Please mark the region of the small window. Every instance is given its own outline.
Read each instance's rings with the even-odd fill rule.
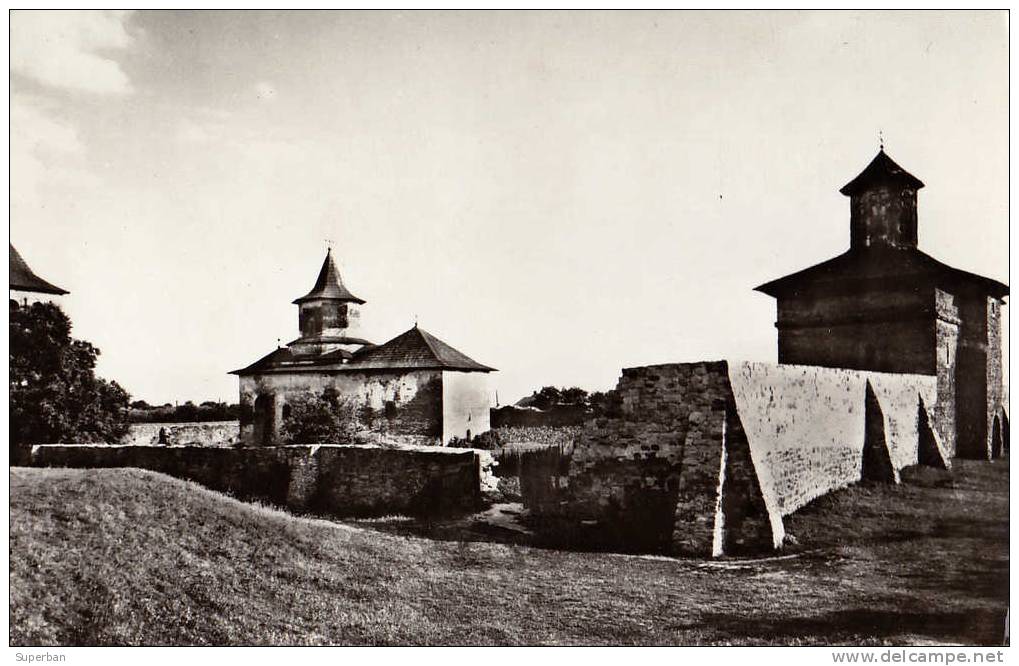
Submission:
[[[386,418],[390,420],[396,418],[397,414],[397,409],[395,401],[390,400],[385,402],[384,411]]]

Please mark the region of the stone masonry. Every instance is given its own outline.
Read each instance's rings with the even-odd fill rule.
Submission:
[[[815,367],[720,361],[625,368],[616,389],[617,409],[588,423],[576,441],[567,475],[548,484],[556,491],[537,504],[524,500],[544,530],[587,544],[619,549],[703,556],[757,552],[780,547],[784,538],[783,517],[826,493],[861,480],[896,483],[899,468],[919,462],[923,450],[926,463],[946,466],[948,458],[926,406],[936,403],[937,379],[931,376],[874,373]]]

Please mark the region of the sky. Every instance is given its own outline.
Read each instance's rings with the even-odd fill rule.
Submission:
[[[490,382],[504,404],[545,385],[611,389],[624,366],[725,358],[776,361],[775,302],[752,287],[844,252],[849,243],[849,201],[837,192],[876,155],[880,131],[889,155],[928,186],[919,192],[920,248],[949,264],[1008,282],[1008,57],[1006,13],[594,12],[13,12],[11,16],[11,241],[38,275],[72,292],[60,302],[74,322],[73,334],[101,348],[97,372],[151,403],[237,399],[237,378],[228,374],[298,336],[296,298],[311,289],[330,241],[346,285],[361,298],[364,336],[378,344],[419,325],[478,361],[499,369]]]

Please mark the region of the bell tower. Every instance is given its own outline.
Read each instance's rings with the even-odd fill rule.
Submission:
[[[839,191],[850,198],[850,221],[851,249],[855,250],[867,247],[882,247],[898,249],[916,249],[918,245],[917,218],[917,191],[925,185],[893,161],[884,151],[882,147],[877,155],[858,176]]]
[[[299,325],[301,337],[288,345],[295,354],[319,354],[341,349],[354,351],[368,342],[360,338],[360,317],[359,306],[366,302],[352,294],[344,285],[329,248],[314,286],[307,294],[293,301],[299,308]]]

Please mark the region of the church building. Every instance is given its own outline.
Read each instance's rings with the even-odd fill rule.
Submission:
[[[231,373],[239,376],[242,442],[249,446],[268,446],[280,444],[280,428],[290,412],[290,402],[320,398],[326,388],[334,388],[341,398],[341,407],[356,426],[358,443],[447,445],[453,438],[468,439],[489,430],[490,402],[486,375],[495,369],[477,362],[417,326],[378,346],[360,336],[360,307],[366,303],[346,289],[329,250],[312,290],[294,301],[299,310],[300,337],[246,367]]]
[[[885,372],[936,375],[938,388],[937,424],[947,449],[959,457],[989,459],[1000,454],[1003,428],[1008,432],[1002,405],[1003,384],[1000,318],[1008,287],[1000,282],[944,264],[918,249],[917,191],[925,185],[893,161],[882,149],[862,172],[839,191],[850,199],[850,247],[844,254],[755,288],[777,300],[778,362]]]

